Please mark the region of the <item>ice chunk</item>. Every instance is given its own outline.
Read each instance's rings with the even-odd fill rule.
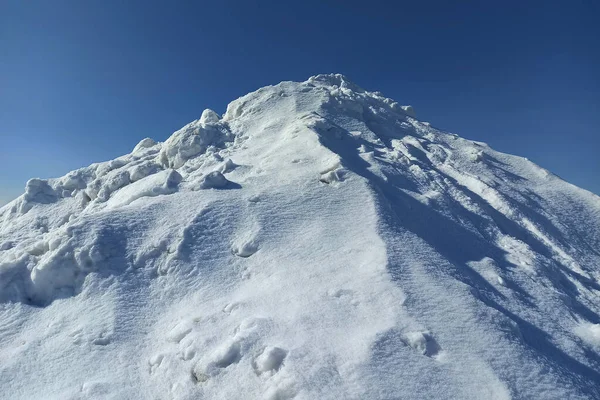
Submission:
[[[222,166],[221,166],[219,171],[224,174],[233,171],[237,166],[238,168],[238,165],[234,163],[231,159],[227,159]]]
[[[175,133],[165,142],[161,151],[160,158],[161,163],[166,167],[175,168],[180,168],[187,160],[205,152],[211,146],[221,146],[227,141],[231,140],[232,136],[228,130],[223,125],[213,124],[214,116],[207,112],[206,115],[203,114],[205,121],[201,120],[194,121]]]
[[[85,183],[79,171],[72,171],[65,176],[59,181],[60,185],[63,189],[72,191],[72,190],[84,188],[85,187]]]
[[[34,178],[29,180],[26,184],[24,199],[29,202],[44,203],[49,203],[53,202],[57,200],[57,195],[53,188],[49,184],[47,180],[37,179],[39,178]]]
[[[118,171],[107,178],[98,193],[98,199],[101,201],[107,201],[111,194],[115,191],[127,185],[131,182],[130,175],[128,171]]]
[[[213,188],[217,189],[225,187],[231,182],[225,178],[223,174],[219,171],[213,171],[202,178],[200,185],[200,189],[208,189]]]
[[[130,178],[132,182],[134,182],[144,178],[161,170],[161,167],[153,161],[149,161],[142,163],[135,166],[130,170]]]
[[[153,139],[149,138],[143,138],[135,147],[132,153],[137,153],[142,151],[148,148],[150,148],[156,145],[157,144]]]
[[[205,125],[210,124],[215,124],[219,122],[219,116],[217,113],[210,109],[205,109],[202,114],[200,119],[200,123]]]

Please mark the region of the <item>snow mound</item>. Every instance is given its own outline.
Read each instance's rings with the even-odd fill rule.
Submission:
[[[200,119],[189,124],[173,134],[164,144],[161,151],[160,158],[161,162],[165,167],[177,169],[184,165],[187,160],[205,152],[211,146],[219,147],[228,141],[232,140],[232,135],[229,131],[226,124],[219,122],[218,116],[214,111],[206,109],[203,113]]]
[[[56,179],[30,179],[23,195],[0,210],[0,392],[10,399],[190,398],[333,399],[508,398],[600,399],[600,303],[600,198],[565,182],[526,159],[497,152],[485,144],[463,139],[418,120],[413,110],[377,92],[365,90],[338,73],[265,87],[231,102],[222,117],[211,109],[161,143],[146,137],[127,155],[76,170]]]
[[[49,185],[48,181],[40,179],[34,178],[28,181],[26,185],[25,192],[23,198],[29,209],[33,205],[29,203],[50,203],[55,202],[58,198],[58,196],[54,189]]]
[[[227,187],[231,182],[226,179],[223,174],[219,171],[213,171],[202,178],[199,188],[204,189],[218,189]]]
[[[157,144],[153,139],[149,138],[145,138],[140,141],[135,147],[132,152],[133,153],[139,153],[145,151],[146,149],[154,147]]]

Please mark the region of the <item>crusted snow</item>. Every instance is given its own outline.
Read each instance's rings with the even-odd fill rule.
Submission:
[[[286,82],[255,91],[231,103],[222,117],[210,109],[160,144],[146,137],[127,155],[72,172],[55,180],[30,179],[22,196],[0,209],[0,394],[11,399],[161,398],[188,399],[264,398],[269,399],[460,399],[600,398],[600,198],[565,182],[525,159],[496,152],[484,144],[463,139],[419,121],[411,106],[402,106],[377,92],[367,92],[340,75],[318,75],[304,82]]]

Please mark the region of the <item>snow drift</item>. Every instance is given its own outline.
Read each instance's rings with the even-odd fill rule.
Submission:
[[[285,82],[253,92],[231,103],[222,117],[210,110],[160,144],[145,138],[128,155],[77,170],[55,180],[30,179],[22,196],[0,209],[0,394],[11,399],[153,398],[380,399],[417,398],[575,399],[600,398],[600,198],[565,182],[526,159],[496,152],[485,144],[463,139],[418,120],[411,106],[402,106],[377,92],[367,92],[340,75],[319,75],[300,83]]]

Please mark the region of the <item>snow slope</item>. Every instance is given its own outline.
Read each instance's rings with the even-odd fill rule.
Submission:
[[[600,398],[600,198],[565,182],[526,159],[497,152],[486,146],[439,130],[417,119],[411,106],[406,108],[376,92],[366,92],[340,75],[318,75],[302,83],[285,82],[253,92],[231,103],[222,117],[209,109],[162,144],[144,138],[130,154],[72,172],[58,179],[28,181],[24,195],[0,209],[0,397],[14,399],[235,399],[240,398],[293,399],[531,399]]]

